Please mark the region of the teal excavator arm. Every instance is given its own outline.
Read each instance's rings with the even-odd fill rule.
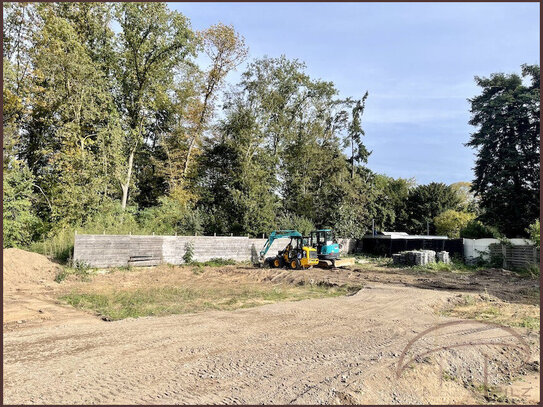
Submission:
[[[279,230],[277,231],[273,231],[270,235],[263,248],[260,252],[260,262],[263,261],[266,254],[274,241],[275,240],[280,238],[295,237],[302,237],[301,233],[295,230]]]

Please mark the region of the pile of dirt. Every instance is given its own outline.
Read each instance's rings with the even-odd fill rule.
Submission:
[[[12,290],[28,288],[29,286],[54,284],[54,278],[60,270],[60,266],[54,262],[50,261],[47,257],[40,254],[14,248],[3,249],[3,284],[4,290]]]

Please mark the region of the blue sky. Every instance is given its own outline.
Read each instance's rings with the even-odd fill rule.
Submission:
[[[274,58],[281,55],[302,60],[307,64],[307,71],[312,77],[333,81],[343,96],[361,97],[367,89],[369,94],[363,119],[366,146],[373,152],[367,165],[374,171],[395,177],[414,178],[421,184],[435,181],[448,183],[473,180],[474,151],[463,146],[473,129],[468,123],[470,117],[468,99],[479,92],[473,81],[474,75],[487,76],[493,72],[519,72],[522,63],[539,63],[539,3],[169,3],[170,8],[178,10],[189,18],[194,29],[200,30],[220,21],[232,25],[244,36],[249,47],[249,60],[267,55]],[[243,66],[228,76],[228,82],[237,83]]]

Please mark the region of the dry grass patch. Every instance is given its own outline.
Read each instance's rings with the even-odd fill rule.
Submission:
[[[514,327],[522,327],[539,331],[540,327],[540,309],[538,305],[533,305],[503,302],[496,298],[486,294],[476,295],[464,294],[456,304],[451,308],[444,310],[444,315],[467,319],[471,319],[499,324],[500,325]]]
[[[290,301],[346,295],[356,288],[305,284],[291,285],[257,281],[244,273],[237,273],[235,267],[229,266],[221,268],[209,267],[203,268],[162,266],[150,269],[119,270],[110,274],[93,276],[89,281],[72,281],[60,296],[60,300],[78,308],[92,311],[107,320],[117,320],[130,317],[155,316],[198,312],[212,310],[229,310],[252,307],[282,301]]]

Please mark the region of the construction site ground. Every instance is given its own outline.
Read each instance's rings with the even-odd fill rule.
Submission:
[[[381,267],[372,264],[356,265],[346,269],[325,269],[297,270],[260,269],[247,265],[208,267],[181,267],[165,266],[69,276],[57,283],[61,267],[37,254],[12,249],[4,250],[3,294],[4,404],[211,404],[215,403],[274,404],[421,404],[507,403],[532,404],[539,402],[539,280],[499,269],[457,273]],[[66,298],[110,298],[105,295],[139,293],[138,302],[151,291],[162,293],[171,287],[182,288],[190,308],[155,307],[160,316],[115,319],[89,306],[73,307]],[[128,304],[138,310],[146,309],[140,304]],[[199,294],[213,300],[200,301]]]

